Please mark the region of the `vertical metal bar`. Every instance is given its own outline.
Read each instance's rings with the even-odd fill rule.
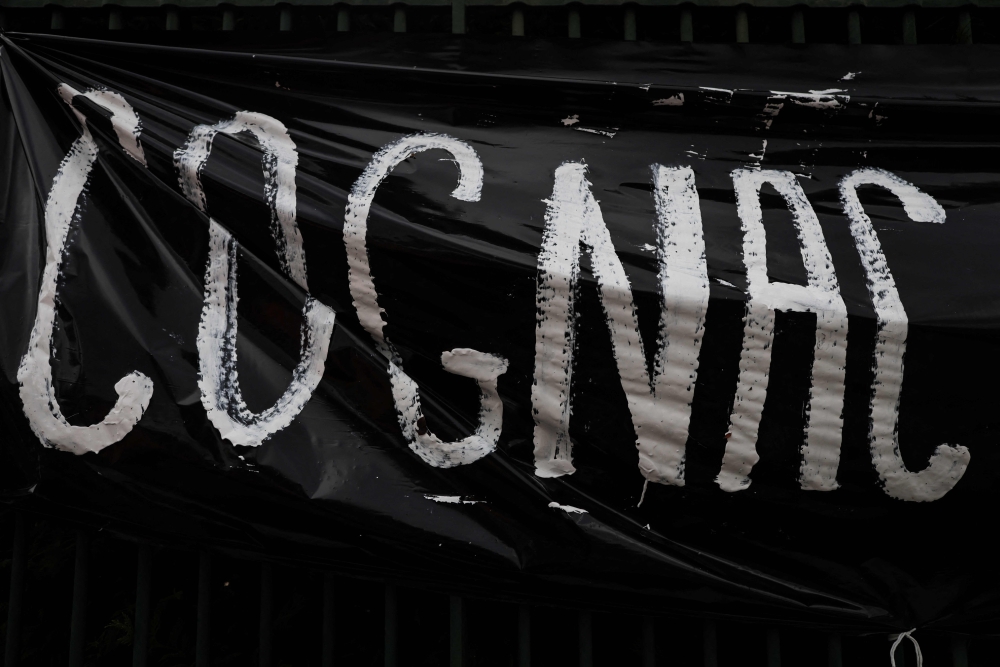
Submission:
[[[273,575],[273,567],[271,563],[261,562],[260,602],[259,631],[259,646],[258,667],[271,667],[272,661]]]
[[[635,4],[629,4],[624,7],[624,39],[627,41],[635,41],[637,38],[637,31],[636,8]]]
[[[20,653],[20,646],[22,606],[26,567],[27,535],[28,530],[26,518],[22,512],[17,512],[15,518],[15,524],[8,609],[7,628],[4,667],[16,667]]]
[[[148,545],[142,544],[138,547],[137,556],[136,598],[133,631],[133,667],[146,667],[148,654],[148,638],[151,591],[152,557],[152,548]]]
[[[53,7],[51,11],[50,24],[50,29],[55,30],[60,30],[65,28],[65,13],[61,7]]]
[[[649,615],[643,618],[642,639],[642,663],[643,667],[655,667],[656,661],[655,624],[655,619]]]
[[[465,0],[451,0],[452,4],[452,34],[465,34],[466,30],[466,20],[465,16],[466,10]]]
[[[916,13],[913,7],[908,7],[904,10],[902,19],[903,35],[903,44],[917,44],[917,34]]]
[[[802,44],[806,42],[805,31],[805,10],[801,7],[795,7],[792,12],[791,26],[792,38],[792,42],[798,44]]]
[[[292,8],[286,4],[280,7],[279,22],[279,31],[291,31],[293,26],[293,17]]]
[[[346,32],[350,30],[350,11],[348,6],[344,5],[340,5],[338,8],[337,17],[337,32]]]
[[[464,650],[465,644],[464,621],[464,606],[462,597],[454,595],[450,597],[450,667],[463,667],[464,663]]]
[[[407,28],[406,23],[406,6],[402,3],[394,5],[393,31],[397,33],[405,33]]]
[[[209,667],[210,657],[210,629],[211,593],[211,554],[207,551],[201,551],[199,558],[198,591],[197,620],[196,645],[195,667]]]
[[[969,667],[968,650],[968,645],[965,637],[956,636],[952,638],[951,646],[952,658],[952,667]]]
[[[581,38],[581,19],[579,6],[575,4],[568,7],[568,38]]]
[[[971,10],[967,7],[959,10],[957,18],[956,43],[963,44],[973,44],[972,21]]]
[[[578,619],[579,647],[579,667],[593,667],[592,617],[591,613],[586,611],[580,611]]]
[[[749,24],[747,8],[741,5],[736,10],[736,43],[749,43]]]
[[[180,21],[179,12],[176,7],[167,7],[166,14],[165,29],[169,31],[175,31],[180,29]]]
[[[222,26],[222,31],[234,31],[236,27],[235,10],[231,7],[227,7],[223,9]]]
[[[767,633],[767,663],[768,667],[781,667],[781,655],[780,634],[778,629],[774,628],[768,628]]]
[[[524,8],[522,4],[515,4],[512,8],[512,36],[522,37],[525,35]]]
[[[323,595],[323,621],[322,634],[323,638],[322,653],[322,667],[334,667],[335,621],[335,593],[334,576],[327,572],[324,576]]]
[[[109,14],[108,30],[119,30],[123,29],[123,17],[121,8],[117,7],[111,7]]]
[[[862,39],[860,13],[857,8],[851,8],[848,13],[848,44],[862,44]]]
[[[717,631],[715,622],[710,620],[704,621],[703,632],[703,651],[704,667],[718,667],[717,642]]]
[[[396,667],[397,661],[397,602],[396,587],[390,584],[386,584],[384,594],[384,667]]]
[[[828,637],[827,647],[828,661],[828,667],[843,667],[842,644],[841,636],[838,634],[830,634]]]
[[[69,658],[69,667],[83,667],[83,652],[85,643],[87,594],[89,555],[89,534],[80,528],[77,532],[72,610],[70,633]]]
[[[680,21],[680,41],[690,43],[694,41],[693,22],[693,11],[690,5],[681,6]]]
[[[531,615],[529,606],[523,604],[519,606],[518,615],[518,667],[530,667],[531,663]]]

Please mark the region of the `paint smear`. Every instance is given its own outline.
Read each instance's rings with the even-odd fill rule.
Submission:
[[[461,496],[435,495],[425,495],[424,497],[435,502],[445,504],[476,504],[481,503],[484,501],[472,500],[463,500]]]
[[[699,89],[705,93],[705,98],[710,101],[728,104],[732,101],[734,91],[729,89],[716,88],[712,87],[699,87]]]
[[[683,92],[667,98],[657,99],[652,101],[653,106],[683,106],[684,102],[684,96]]]
[[[548,505],[549,508],[559,509],[564,511],[570,514],[589,514],[586,510],[572,506],[567,505],[563,505],[555,502],[550,502]]]
[[[572,129],[579,131],[595,134],[606,136],[613,139],[620,128],[612,128],[604,129],[581,127],[575,127]]]
[[[811,90],[807,93],[780,91],[771,91],[771,96],[783,96],[793,103],[802,106],[827,110],[835,110],[845,107],[849,102],[851,96],[840,94],[847,91],[840,89],[828,89],[826,90]]]
[[[771,125],[782,109],[787,98],[785,95],[770,95],[766,101],[765,106],[761,112],[757,117],[757,121],[763,124],[765,129],[770,129]]]

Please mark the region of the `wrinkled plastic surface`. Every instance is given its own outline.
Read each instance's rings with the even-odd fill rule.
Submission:
[[[3,43],[3,103],[0,121],[0,420],[3,488],[13,503],[147,539],[190,543],[482,595],[629,610],[767,620],[852,631],[919,627],[968,632],[994,631],[1000,614],[993,518],[998,505],[1000,334],[1000,183],[995,152],[1000,50],[988,48],[785,47],[574,44],[397,36],[290,42],[247,41],[209,49],[9,35]],[[308,268],[308,294],[337,313],[321,382],[301,413],[259,447],[235,447],[210,423],[200,397],[198,337],[210,240],[208,218],[180,192],[174,154],[194,127],[230,119],[238,110],[265,114],[282,122],[297,147],[297,218]],[[637,466],[636,438],[590,261],[584,252],[576,304],[571,426],[575,473],[552,479],[535,476],[532,403],[539,248],[555,170],[566,161],[582,161],[632,289],[646,350],[654,350],[659,314],[651,164],[692,167],[701,204],[710,289],[682,486],[645,482]],[[747,281],[731,171],[740,168],[793,171],[819,218],[850,318],[838,487],[826,492],[801,490],[798,476],[816,315],[777,313],[768,391],[749,488],[727,494],[717,483],[739,371]],[[140,422],[118,443],[82,456],[42,446],[22,411],[17,370],[28,346],[45,258],[44,207],[60,163],[80,133],[80,123],[57,93],[57,85],[117,91],[139,114],[145,167],[122,151],[106,110],[77,101],[100,150],[70,230],[59,281],[52,367],[60,410],[74,426],[99,422],[115,402],[115,382],[134,370],[151,378],[154,392]],[[377,150],[414,133],[444,133],[470,144],[484,165],[481,200],[456,200],[457,166],[442,150],[418,153],[395,168],[376,192],[366,243],[387,337],[420,388],[425,424],[444,441],[468,437],[480,417],[476,382],[444,371],[441,352],[465,347],[504,356],[510,366],[497,382],[504,418],[496,451],[469,465],[434,468],[407,447],[394,407],[386,358],[359,322],[351,292],[343,231],[347,195]],[[247,133],[217,136],[201,177],[209,215],[238,242],[238,374],[247,407],[259,412],[279,399],[298,361],[305,291],[283,272],[271,235],[259,147]],[[907,468],[920,471],[940,444],[963,445],[972,457],[963,477],[939,501],[911,502],[890,498],[872,464],[869,417],[877,327],[864,273],[837,190],[840,179],[860,166],[884,168],[934,197],[947,212],[945,224],[912,222],[894,197],[875,188],[862,194],[909,319],[897,438]],[[788,206],[766,188],[763,200],[769,280],[803,285],[805,275]],[[833,108],[789,101],[774,115],[765,112],[772,91],[830,91],[842,101]]]

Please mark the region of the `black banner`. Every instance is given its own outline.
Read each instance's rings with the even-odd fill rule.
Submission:
[[[192,543],[493,597],[782,622],[845,630],[928,628],[968,632],[993,631],[1000,611],[990,519],[998,503],[1000,328],[1000,178],[995,159],[1000,51],[986,47],[767,47],[518,42],[408,36],[271,43],[257,39],[214,47],[141,45],[9,34],[3,40],[2,175],[0,234],[0,403],[4,492],[23,506],[159,541]]]

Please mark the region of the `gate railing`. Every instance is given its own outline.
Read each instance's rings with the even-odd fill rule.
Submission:
[[[576,38],[590,37],[691,42],[829,42],[851,44],[872,43],[945,43],[1000,42],[1000,8],[985,0],[981,6],[967,0],[930,0],[918,5],[909,0],[827,0],[818,7],[786,0],[757,0],[751,5],[742,0],[704,0],[680,3],[669,0],[571,0],[534,0],[510,2],[506,0],[355,0],[320,4],[310,1],[241,0],[236,2],[193,0],[161,4],[156,0],[119,0],[115,4],[98,0],[0,0],[0,20],[6,29],[22,31],[95,30],[176,30],[211,29],[227,31],[248,29],[284,31],[321,29],[334,34],[374,28],[357,24],[356,15],[378,13],[377,29],[401,33],[414,30],[414,13],[434,13],[433,32],[470,33],[470,14],[489,11],[490,34]],[[544,30],[532,17],[546,13]]]
[[[759,626],[752,630],[760,641],[741,642],[736,662],[733,649],[719,637],[729,631],[725,621],[691,619],[694,635],[700,623],[700,654],[679,658],[677,618],[638,617],[629,625],[640,630],[630,642],[631,659],[619,653],[610,667],[639,663],[644,667],[732,667],[750,665],[782,667],[782,638],[793,639],[800,629]],[[504,642],[508,647],[508,662],[492,659],[488,663],[530,667],[532,660],[532,615],[551,632],[553,618],[576,615],[576,636],[563,646],[577,645],[561,655],[558,666],[603,667],[595,658],[594,633],[601,617],[587,609],[571,609],[480,600],[472,602],[483,605],[506,605],[504,613],[515,617],[503,629],[491,626],[490,633],[511,632]],[[29,578],[28,543],[33,517],[16,511],[13,523],[8,510],[6,524],[14,523],[10,561],[10,582],[4,667],[17,667],[22,652],[21,637],[25,606],[61,607],[69,601],[56,595],[25,597],[25,581]],[[203,549],[181,558],[161,559],[159,575],[166,577],[165,566],[197,577],[194,667],[209,667],[212,662],[212,613],[213,581],[223,577],[228,587],[231,574],[212,571],[218,561],[212,551]],[[66,527],[57,530],[76,533],[72,588],[64,597],[71,598],[68,647],[68,667],[84,667],[88,620],[92,628],[97,620],[88,613],[92,565],[94,529]],[[154,545],[101,537],[105,559],[111,542],[116,550],[135,548],[136,570],[131,639],[133,667],[146,667],[150,660],[151,592],[154,579]],[[321,667],[361,664],[356,658],[350,661],[334,648],[344,638],[334,614],[338,588],[345,580],[344,575],[328,572],[309,575],[323,580],[321,586],[313,585],[308,595],[316,597],[312,609],[321,610],[320,628],[313,640]],[[372,647],[365,665],[377,661],[388,667],[404,664],[430,664],[425,658],[400,651],[400,637],[405,619],[399,612],[400,583],[385,580],[382,585],[381,633],[374,629],[366,637],[382,636],[381,647]],[[825,653],[825,661],[811,660],[817,666],[835,667],[888,664],[888,650],[896,635],[869,636],[865,656],[858,653],[858,637],[813,633],[814,659]],[[274,667],[283,663],[276,654],[274,625],[276,588],[274,563],[259,561],[259,625],[238,630],[242,644],[252,643],[256,629],[256,667]],[[447,626],[436,631],[447,636],[446,656],[449,667],[472,667],[474,662],[467,627],[469,598],[450,594],[447,603]],[[927,634],[919,639],[937,667],[970,667],[968,637]],[[41,649],[47,665],[66,650],[51,643]],[[911,660],[916,654],[909,649],[896,651],[896,667],[903,667],[908,653]],[[797,664],[801,659],[786,655],[785,664]],[[99,590],[106,599],[113,594],[105,586]],[[341,618],[358,610],[340,609]],[[51,532],[52,521],[39,520]],[[850,649],[850,660],[845,662],[845,648]],[[189,656],[173,662],[188,662]],[[421,593],[422,603],[430,594]]]

